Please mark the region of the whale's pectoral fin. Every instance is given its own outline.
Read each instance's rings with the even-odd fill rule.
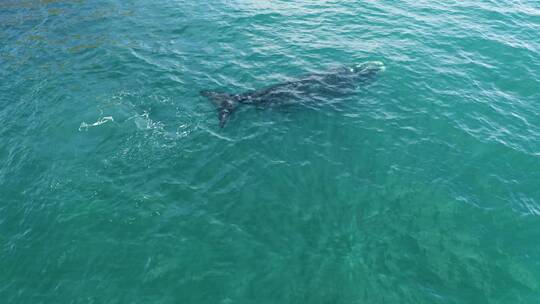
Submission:
[[[200,94],[206,97],[217,107],[218,113],[219,124],[222,129],[230,117],[233,112],[237,106],[237,102],[234,97],[234,95],[223,93],[211,91],[201,91]]]

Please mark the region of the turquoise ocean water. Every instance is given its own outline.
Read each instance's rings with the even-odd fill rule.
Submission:
[[[379,303],[540,303],[540,2],[519,0],[288,1],[239,1],[1,0],[0,5],[0,303],[274,303],[368,304]],[[298,76],[371,60],[384,61],[387,70],[355,93],[316,107],[241,108],[223,129],[219,129],[214,106],[198,92],[209,88],[237,93],[291,80]]]

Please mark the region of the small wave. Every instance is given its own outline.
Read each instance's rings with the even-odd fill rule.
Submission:
[[[85,122],[82,122],[80,125],[78,130],[81,131],[84,129],[86,131],[90,128],[105,124],[106,123],[110,121],[114,121],[113,117],[111,116],[106,116],[99,119],[95,122],[90,124]]]

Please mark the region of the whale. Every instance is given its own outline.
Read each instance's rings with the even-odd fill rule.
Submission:
[[[200,94],[210,100],[216,106],[218,117],[219,127],[223,128],[229,120],[231,116],[240,106],[247,105],[262,107],[277,106],[311,102],[319,102],[340,96],[346,96],[354,93],[360,85],[369,83],[374,80],[376,75],[385,70],[385,65],[380,61],[370,61],[350,66],[341,66],[322,73],[314,73],[289,81],[272,85],[261,89],[235,94],[212,90],[206,90],[200,91]]]

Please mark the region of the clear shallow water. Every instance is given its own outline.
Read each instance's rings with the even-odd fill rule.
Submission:
[[[442,5],[427,1],[267,1],[212,1],[201,3],[190,1],[7,1],[0,3],[0,271],[0,296],[4,303],[536,303],[540,297],[540,124],[540,7],[536,1],[451,1]],[[201,89],[218,89],[237,92],[263,87],[309,73],[370,60],[384,61],[388,69],[374,82],[336,104],[292,109],[241,109],[221,131],[212,105],[198,94]]]

